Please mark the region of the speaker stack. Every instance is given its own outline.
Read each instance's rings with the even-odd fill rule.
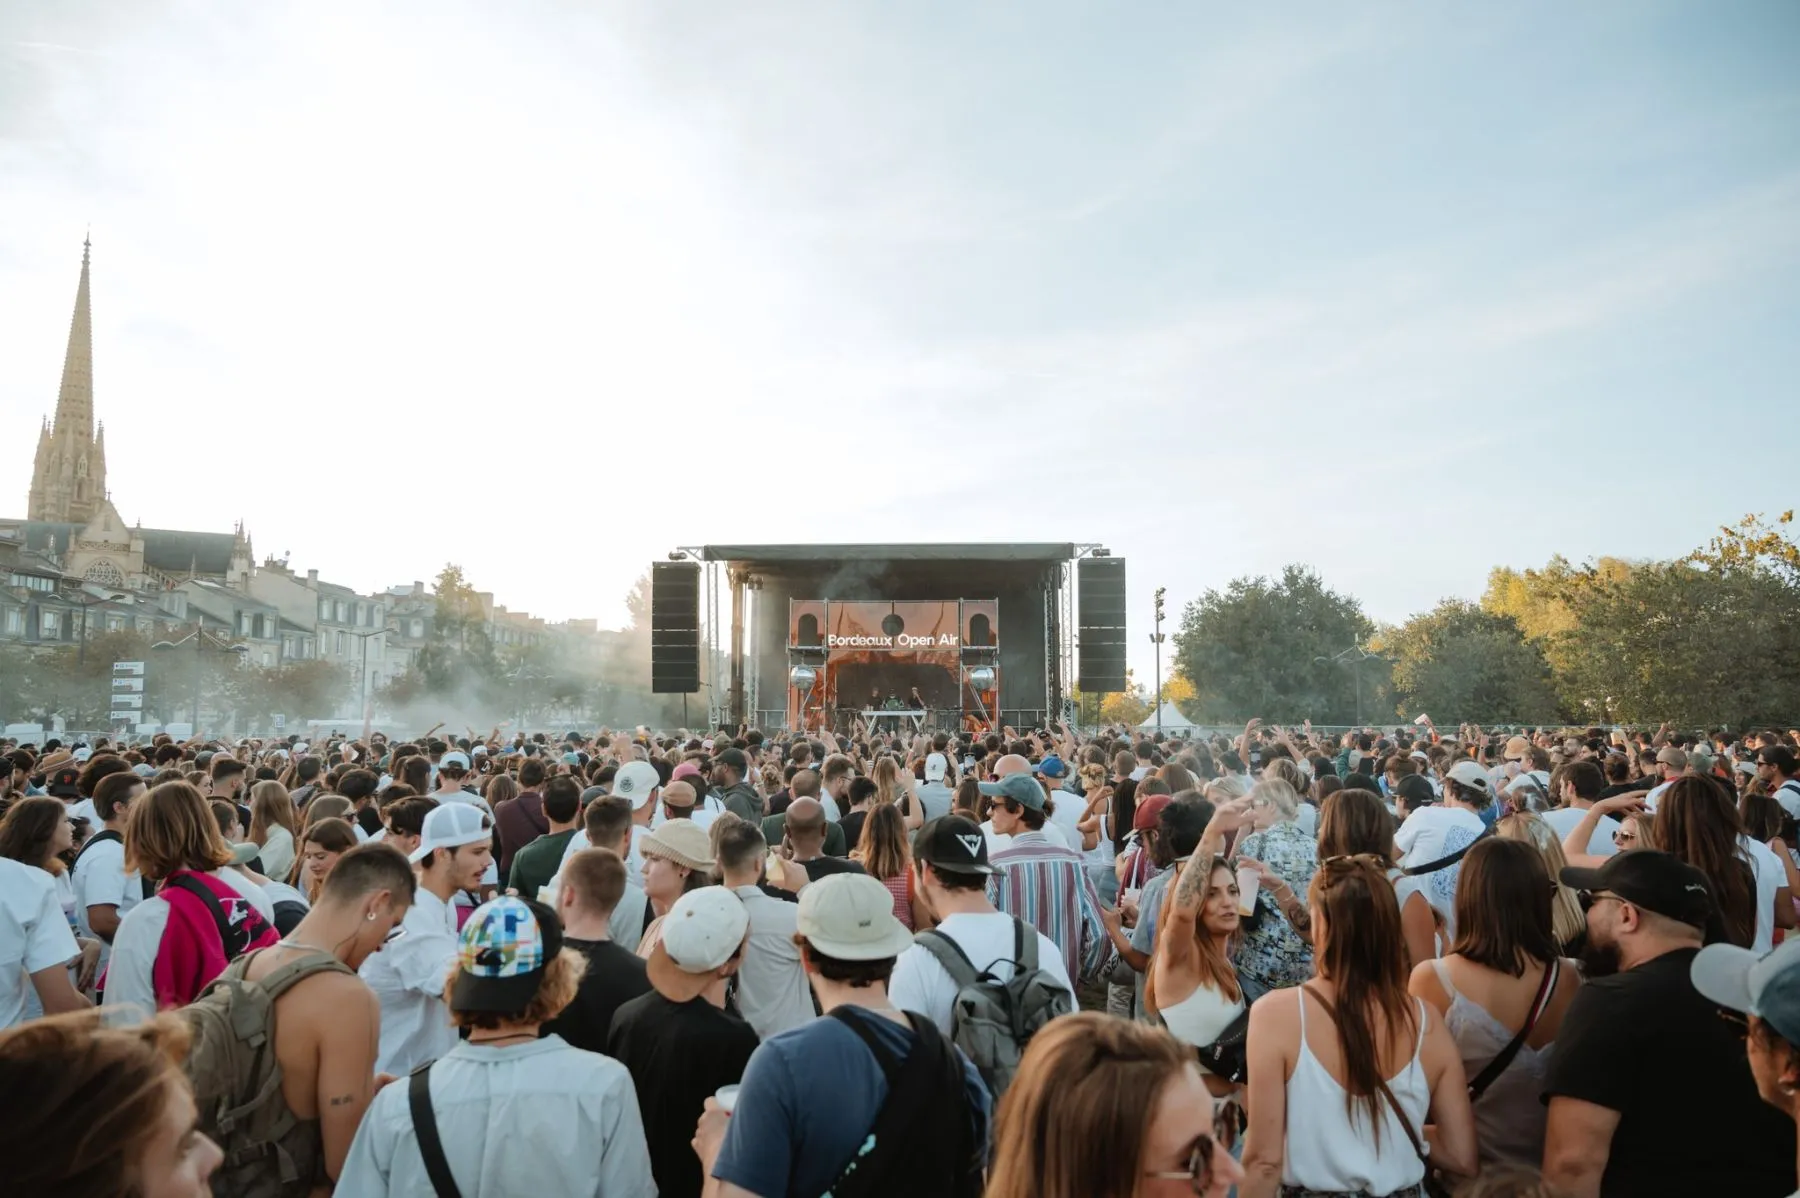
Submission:
[[[691,561],[655,562],[652,567],[651,606],[651,677],[653,693],[690,694],[700,689],[700,565]]]
[[[1127,690],[1126,666],[1127,652],[1125,559],[1114,557],[1086,557],[1077,562],[1078,616],[1078,687],[1087,694],[1121,693]]]

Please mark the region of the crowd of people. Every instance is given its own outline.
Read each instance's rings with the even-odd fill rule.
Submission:
[[[620,732],[180,743],[0,744],[0,1136],[9,1193],[86,1196],[414,1196],[1172,1198],[1176,1195],[1792,1196],[1800,1104],[1800,786],[1795,732],[1407,727],[1330,735],[1251,722],[1241,733],[1165,739],[1121,729],[911,733],[888,723],[837,735]]]

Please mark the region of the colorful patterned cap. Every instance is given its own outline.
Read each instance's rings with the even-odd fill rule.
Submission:
[[[477,908],[463,926],[459,939],[459,971],[452,988],[451,1006],[455,1011],[518,1012],[528,1007],[537,992],[545,967],[562,950],[563,936],[557,915],[546,905],[513,896],[501,896]]]

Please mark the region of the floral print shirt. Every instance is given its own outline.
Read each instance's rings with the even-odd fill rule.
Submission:
[[[1240,979],[1250,995],[1300,985],[1314,974],[1313,948],[1293,930],[1266,887],[1258,889],[1256,926],[1242,934],[1234,960]],[[1317,841],[1293,821],[1286,821],[1243,838],[1235,851],[1265,864],[1300,896],[1305,896],[1317,867]]]

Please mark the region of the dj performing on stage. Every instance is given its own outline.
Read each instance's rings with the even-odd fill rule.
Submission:
[[[857,720],[882,732],[1031,727],[1067,717],[1078,652],[1083,683],[1116,681],[1124,689],[1124,563],[1101,546],[1045,543],[901,545],[712,545],[681,548],[670,562],[693,563],[702,611],[704,673],[717,684],[703,685],[713,723],[848,732]],[[1079,573],[1082,614],[1077,620],[1075,574]],[[666,575],[681,569],[673,564],[657,568]]]

